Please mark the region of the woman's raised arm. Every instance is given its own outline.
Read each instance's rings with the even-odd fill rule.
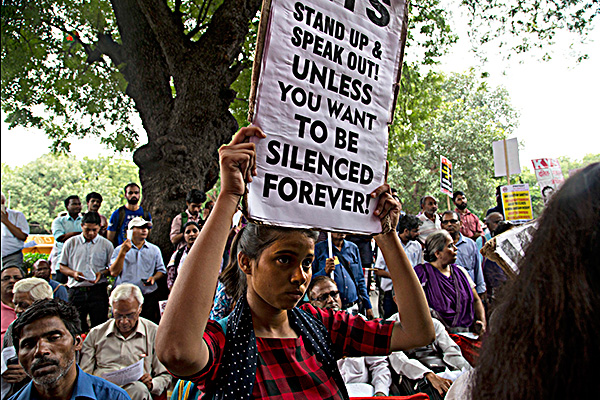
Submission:
[[[219,149],[221,178],[221,191],[210,215],[179,271],[177,279],[171,291],[167,305],[159,326],[156,339],[156,351],[161,362],[173,373],[180,376],[190,376],[202,370],[208,362],[209,354],[207,346],[203,339],[203,334],[209,317],[223,253],[226,245],[232,219],[239,201],[245,190],[245,184],[252,180],[252,176],[256,174],[254,144],[247,142],[252,135],[264,139],[265,135],[258,127],[247,127],[239,130],[229,145],[223,146]]]
[[[392,334],[390,351],[404,350],[427,345],[435,339],[435,332],[431,318],[427,301],[420,283],[405,253],[395,229],[397,225],[400,213],[399,204],[394,200],[389,192],[389,187],[386,183],[372,193],[372,197],[380,196],[375,214],[381,218],[384,233],[374,237],[381,251],[391,275],[401,322],[396,322]]]

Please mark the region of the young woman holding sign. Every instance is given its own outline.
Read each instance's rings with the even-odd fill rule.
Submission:
[[[159,357],[172,373],[196,383],[209,397],[238,399],[259,398],[311,398],[334,399],[349,398],[335,360],[345,356],[382,355],[428,344],[434,339],[434,331],[424,293],[393,229],[375,237],[384,256],[397,294],[402,324],[383,321],[366,321],[343,312],[319,310],[307,305],[296,307],[310,282],[316,234],[310,231],[250,224],[241,231],[236,255],[240,267],[247,277],[247,291],[226,320],[214,321],[209,319],[221,258],[227,239],[231,219],[248,182],[256,175],[254,144],[248,142],[250,137],[266,138],[259,128],[249,127],[240,129],[230,144],[220,148],[221,192],[212,212],[179,272],[180,276],[173,288],[157,334],[156,347]],[[400,211],[398,203],[392,199],[387,185],[382,185],[370,195],[380,198],[375,214],[392,227],[396,225]]]

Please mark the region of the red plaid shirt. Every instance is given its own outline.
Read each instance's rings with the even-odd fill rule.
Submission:
[[[258,363],[255,381],[252,394],[254,398],[269,399],[305,399],[309,398],[330,399],[342,399],[341,394],[333,378],[325,373],[319,360],[305,348],[302,337],[281,339],[257,338]],[[365,321],[362,317],[353,316],[345,312],[317,309],[306,303],[301,308],[323,322],[329,332],[333,347],[332,351],[345,356],[388,355],[393,325],[392,321]],[[210,389],[216,381],[225,346],[225,333],[217,322],[209,320],[204,335],[204,339],[208,346],[210,357],[208,364],[200,373],[191,379],[201,390]]]

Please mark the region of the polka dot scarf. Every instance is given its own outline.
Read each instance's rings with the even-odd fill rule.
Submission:
[[[226,349],[219,369],[214,399],[224,399],[241,400],[250,399],[256,376],[257,362],[257,347],[250,309],[244,295],[239,301],[227,320],[226,339]],[[333,353],[328,331],[322,323],[304,311],[297,308],[287,311],[291,327],[301,335],[308,351],[314,354],[323,365],[323,369],[334,379],[345,399],[349,398],[342,378],[336,363],[336,358]]]

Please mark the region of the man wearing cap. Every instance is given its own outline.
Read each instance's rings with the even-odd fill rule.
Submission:
[[[425,195],[420,200],[421,212],[416,216],[423,222],[419,230],[419,236],[418,238],[421,243],[425,243],[426,238],[432,233],[442,229],[440,216],[437,213],[438,208],[436,199],[430,195]]]
[[[141,217],[135,217],[128,223],[128,237],[122,244],[115,248],[111,259],[110,272],[112,276],[117,277],[115,284],[117,286],[122,283],[132,283],[141,289],[144,299],[141,316],[158,324],[160,319],[158,301],[159,301],[156,281],[164,277],[166,272],[161,253],[157,246],[146,241],[148,231],[152,224]]]
[[[60,261],[60,272],[68,277],[67,285],[69,302],[75,306],[80,314],[82,331],[86,333],[89,329],[86,316],[90,315],[91,328],[108,320],[108,308],[107,277],[109,273],[108,269],[113,249],[112,243],[105,238],[99,235],[101,223],[100,215],[96,212],[87,212],[81,220],[82,234],[68,239],[64,245]]]

